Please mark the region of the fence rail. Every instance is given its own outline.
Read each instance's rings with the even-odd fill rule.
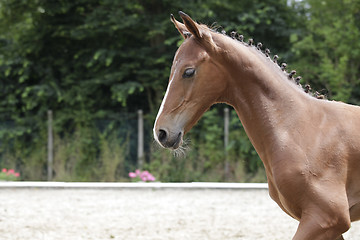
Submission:
[[[18,182],[0,182],[0,189],[9,188],[34,188],[45,189],[49,188],[54,189],[120,189],[118,190],[125,189],[217,189],[242,190],[246,189],[250,190],[261,189],[268,189],[268,183],[226,183],[204,182],[178,183],[168,183],[154,182],[150,183],[140,182],[131,183],[117,182],[108,183],[94,182],[26,182]]]

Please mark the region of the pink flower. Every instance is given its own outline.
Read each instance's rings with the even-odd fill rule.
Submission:
[[[148,177],[148,181],[155,181],[156,180],[154,176],[150,174]]]
[[[9,174],[13,174],[15,172],[14,169],[9,169],[8,172]]]
[[[148,177],[147,175],[148,181],[154,181],[157,179],[150,173],[148,173]]]
[[[14,175],[15,177],[19,177],[20,175],[20,173],[16,172]]]
[[[129,172],[129,176],[130,178],[134,178],[138,177],[141,181],[145,182],[150,181],[155,181],[155,177],[150,173],[147,171],[141,171],[138,169],[136,169],[135,172]]]
[[[144,181],[146,181],[148,176],[148,172],[147,171],[143,171],[140,175],[140,178]]]
[[[129,172],[129,176],[130,178],[134,178],[138,175],[137,174],[133,172]]]
[[[7,171],[6,167],[5,169],[4,167],[2,170],[3,173],[6,173]]]
[[[150,173],[147,171],[143,171],[145,172],[142,172],[141,176],[140,176],[143,181],[155,181],[155,177]]]

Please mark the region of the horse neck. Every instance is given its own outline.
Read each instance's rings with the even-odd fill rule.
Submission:
[[[282,132],[289,130],[292,126],[290,119],[294,119],[302,114],[301,109],[310,98],[294,83],[289,80],[284,72],[273,62],[254,47],[246,46],[240,43],[231,43],[232,45],[229,49],[225,64],[223,66],[229,74],[228,79],[228,89],[223,97],[223,101],[233,106],[237,113],[249,137],[260,156],[266,148],[266,143],[276,141],[276,137]]]

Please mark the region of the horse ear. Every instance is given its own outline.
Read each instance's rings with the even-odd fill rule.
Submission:
[[[202,35],[198,27],[198,24],[193,21],[188,15],[181,11],[179,11],[179,15],[180,15],[185,25],[189,32],[195,36],[196,38],[201,39],[202,37]]]
[[[171,18],[177,28],[182,35],[185,39],[193,35],[204,48],[206,51],[211,52],[219,52],[219,49],[212,37],[211,33],[191,19],[188,15],[181,11],[179,11],[179,13],[184,23],[184,24],[181,23],[175,20],[176,19],[172,16]]]
[[[191,33],[189,32],[184,24],[179,22],[180,21],[177,21],[173,15],[172,13],[170,17],[171,20],[174,24],[177,29],[184,39],[186,39],[190,37],[191,35]]]

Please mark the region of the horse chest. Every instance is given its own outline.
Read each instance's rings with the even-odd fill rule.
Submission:
[[[282,210],[295,219],[299,220],[301,216],[301,205],[299,202],[300,199],[299,194],[295,193],[289,193],[289,191],[283,190],[285,189],[280,190],[278,185],[276,185],[272,179],[268,177],[269,193],[270,197],[277,203]]]

